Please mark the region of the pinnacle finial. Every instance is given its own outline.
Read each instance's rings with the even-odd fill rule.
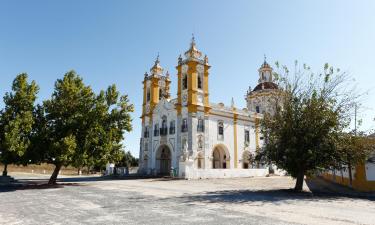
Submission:
[[[195,40],[194,33],[192,33],[192,44],[195,44]]]
[[[159,53],[158,51],[157,56],[155,62],[155,64],[160,63],[159,57]]]
[[[264,54],[264,62],[266,62],[267,56],[266,58],[266,54]]]
[[[235,105],[234,101],[234,98],[232,97],[231,102],[231,106],[233,109]]]

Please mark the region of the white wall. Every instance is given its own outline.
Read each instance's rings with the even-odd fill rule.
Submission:
[[[366,175],[367,181],[375,181],[375,164],[373,163],[366,163]]]
[[[204,170],[200,170],[194,169],[196,170],[191,170],[185,174],[185,179],[198,179],[219,178],[232,178],[245,177],[249,177],[266,176],[268,173],[268,169],[216,169]]]

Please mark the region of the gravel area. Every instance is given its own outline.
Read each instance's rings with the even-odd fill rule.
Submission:
[[[145,179],[113,180],[96,177],[63,177],[59,185],[52,187],[42,185],[48,177],[42,175],[18,174],[10,174],[22,182],[32,182],[32,185],[14,188],[10,187],[0,187],[0,224],[168,224],[375,224],[375,202],[373,198],[361,198],[323,194],[313,194],[305,187],[305,193],[295,194],[288,190],[294,186],[294,181],[288,177],[271,177],[236,179],[189,180]]]

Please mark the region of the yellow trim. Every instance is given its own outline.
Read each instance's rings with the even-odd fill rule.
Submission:
[[[214,116],[218,116],[232,119],[234,117],[230,116],[224,115],[211,112],[209,114]],[[253,120],[250,120],[242,119],[238,117],[237,116],[237,120],[240,121],[253,122]]]
[[[256,141],[255,139],[256,145],[256,150],[258,153],[259,149],[259,122],[260,122],[258,118],[256,118],[255,121],[255,135]]]
[[[197,66],[197,62],[191,61],[189,62],[188,63],[188,69],[187,73],[188,79],[188,111],[189,113],[193,112],[197,112],[197,93],[196,95],[197,89],[197,75],[198,75],[196,67]]]
[[[181,115],[182,101],[181,91],[182,85],[181,87],[182,78],[182,74],[181,70],[182,71],[181,67],[183,66],[179,65],[176,67],[177,71],[178,84],[177,97],[177,102],[176,107],[177,111],[177,115]]]
[[[238,148],[237,143],[237,118],[238,114],[235,113],[236,111],[235,107],[233,110],[234,115],[233,113],[233,119],[234,135],[234,168],[237,168],[238,167],[237,163],[238,165],[238,151],[237,146]]]
[[[209,114],[210,110],[209,97],[209,88],[208,90],[209,84],[208,85],[209,81],[208,77],[209,75],[208,69],[209,71],[210,66],[206,65],[204,67],[203,81],[203,85],[204,101],[203,101],[205,109],[205,114]]]
[[[366,172],[365,165],[366,164],[362,163],[355,167],[355,171],[353,175],[352,186],[353,189],[360,191],[375,191],[375,181],[368,181],[366,177]],[[323,173],[322,176],[325,179],[338,184],[346,186],[350,186],[350,183],[349,178],[343,177],[342,178],[340,174],[335,175],[327,173]]]

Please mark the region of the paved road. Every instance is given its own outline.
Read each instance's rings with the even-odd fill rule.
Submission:
[[[370,199],[362,199],[332,196],[313,196],[309,193],[299,194],[294,194],[284,189],[292,187],[294,181],[286,177],[236,179],[198,180],[193,181],[152,179],[134,180],[105,180],[98,178],[86,178],[64,178],[65,184],[54,188],[38,185],[15,189],[5,188],[0,188],[0,224],[354,224],[374,224],[375,218],[375,202]],[[33,175],[34,182],[44,182],[45,177]],[[30,178],[28,175],[16,174],[17,179]]]

